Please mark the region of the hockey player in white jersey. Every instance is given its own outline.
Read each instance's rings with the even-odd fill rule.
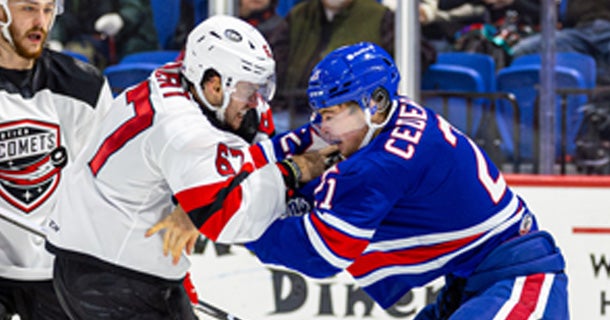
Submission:
[[[63,9],[63,0],[0,0],[0,215],[11,220],[24,220],[35,226],[42,226],[55,203],[60,185],[66,182],[63,175],[90,136],[91,131],[98,126],[98,120],[109,107],[112,97],[107,83],[97,69],[63,54],[43,49],[46,38],[55,18]],[[43,238],[4,220],[0,220],[0,319],[9,318],[13,315],[19,315],[21,319],[68,319],[59,304],[52,285],[52,255],[45,250]]]
[[[68,173],[69,184],[65,185],[49,224],[47,248],[55,254],[54,282],[65,309],[76,319],[193,319],[194,315],[181,282],[190,265],[185,256],[175,265],[172,257],[163,254],[163,233],[145,236],[151,226],[171,213],[174,208],[172,197],[201,226],[190,234],[191,243],[202,233],[212,240],[223,243],[243,242],[256,239],[278,215],[284,211],[287,188],[310,179],[324,170],[323,158],[317,154],[294,156],[292,161],[280,161],[286,154],[276,153],[277,147],[271,139],[250,145],[260,131],[270,133],[269,118],[264,116],[252,118],[250,110],[265,109],[273,93],[275,64],[270,48],[260,33],[250,25],[234,17],[214,16],[201,23],[188,35],[184,60],[166,65],[154,71],[148,79],[130,88],[116,98],[100,129]],[[189,217],[182,215],[183,222],[192,228]]]

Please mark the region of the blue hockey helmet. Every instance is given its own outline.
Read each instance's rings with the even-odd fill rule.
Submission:
[[[371,107],[370,100],[380,88],[384,88],[389,102],[393,99],[397,93],[400,76],[397,68],[392,58],[384,49],[373,43],[367,42],[363,42],[352,45],[344,46],[335,50],[330,53],[314,67],[310,77],[307,92],[310,105],[314,111],[350,101],[356,101],[362,109],[367,110]],[[369,112],[374,113],[374,109]]]

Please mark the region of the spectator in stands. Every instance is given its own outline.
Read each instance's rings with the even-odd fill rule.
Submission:
[[[262,33],[265,38],[269,41],[271,35],[282,20],[282,17],[278,15],[276,10],[278,2],[278,0],[240,0],[239,3],[238,14],[240,18],[254,26]]]
[[[98,68],[102,69],[106,66],[116,62],[126,55],[135,52],[159,49],[150,3],[146,0],[117,0],[105,1],[83,0],[67,0],[65,4],[66,10],[64,14],[57,19],[56,24],[52,30],[50,47],[54,49],[67,49],[85,54]]]
[[[591,55],[597,61],[597,84],[610,85],[610,1],[588,0],[562,0],[568,1],[565,16],[562,22],[563,28],[556,33],[556,52],[577,52]],[[518,56],[540,52],[541,48],[541,35],[536,35],[521,40],[514,48],[514,57]]]
[[[486,53],[492,56],[498,69],[503,68],[511,63],[513,47],[522,37],[526,37],[536,32],[538,28],[540,17],[540,0],[439,0],[438,6],[439,10],[455,10],[460,6],[467,4],[485,6],[486,12],[482,19],[463,28],[455,35],[454,50],[458,51]]]
[[[540,15],[540,0],[439,0],[438,6],[440,10],[449,10],[460,6],[466,4],[485,5],[489,11],[489,22],[496,23],[504,19],[506,16],[507,11],[511,10],[517,12],[519,16],[520,23],[530,25],[539,25]]]
[[[438,6],[439,0],[421,0],[419,4],[419,20],[421,24],[421,33],[435,48],[439,52],[453,51],[454,35],[463,28],[475,22],[480,22],[484,21],[487,14],[487,9],[484,5],[480,4],[465,3],[449,10],[440,10]]]
[[[326,54],[343,45],[366,41],[376,43],[392,54],[394,53],[394,23],[395,13],[375,0],[310,0],[296,4],[270,38],[270,44],[274,51],[277,63],[278,91],[272,105],[276,116],[281,115],[281,110],[289,110],[293,117],[289,128],[294,128],[307,121],[310,113],[305,91],[311,70]],[[422,71],[436,59],[436,51],[426,42],[422,42]],[[282,127],[281,122],[276,121],[279,133]]]

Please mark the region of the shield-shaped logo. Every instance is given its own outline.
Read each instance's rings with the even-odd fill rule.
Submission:
[[[67,153],[60,143],[60,133],[59,126],[55,124],[31,120],[23,120],[0,124],[0,196],[12,205],[25,213],[29,213],[47,200],[54,192],[59,182],[61,170],[67,162]]]

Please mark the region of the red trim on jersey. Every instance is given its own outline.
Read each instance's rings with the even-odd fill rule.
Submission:
[[[225,188],[229,185],[232,179],[227,180],[212,184],[191,188],[180,192],[175,195],[179,202],[185,212],[188,212],[196,209],[202,207],[209,205],[213,202],[220,191]]]
[[[219,210],[210,214],[210,218],[206,220],[202,226],[197,226],[202,233],[211,240],[216,241],[223,228],[240,206],[242,197],[241,187],[238,186],[223,199]],[[233,179],[229,179],[218,183],[189,189],[175,195],[184,211],[189,213],[197,209],[211,205],[222,190],[228,187]]]
[[[451,241],[428,246],[424,246],[403,250],[388,252],[372,252],[361,256],[347,269],[354,277],[359,277],[376,270],[382,268],[395,265],[414,265],[428,261],[457,250],[465,246],[479,238],[484,233],[480,233],[471,236]]]
[[[509,314],[506,319],[511,320],[528,319],[536,308],[542,286],[545,276],[546,275],[541,273],[527,276],[518,302],[513,308]]]
[[[275,126],[273,120],[272,113],[271,109],[267,109],[266,112],[260,114],[260,118],[258,130],[259,131],[268,135],[269,137],[275,130]]]
[[[241,185],[237,185],[233,187],[231,185],[235,183],[235,179],[245,172],[250,173],[255,169],[251,163],[245,163],[242,167],[241,173],[229,179],[212,184],[196,187],[179,192],[175,196],[185,212],[189,212],[212,205],[216,202],[220,201],[219,210],[210,213],[210,217],[201,226],[197,226],[204,235],[213,241],[216,241],[219,235],[227,223],[241,207],[243,196]],[[220,200],[219,196],[224,189],[230,192]]]
[[[204,224],[199,230],[207,237],[213,241],[217,241],[218,237],[226,225],[240,208],[243,196],[241,186],[236,186],[227,196],[224,200],[221,209],[213,213],[209,219]]]
[[[257,144],[250,146],[249,151],[253,160],[255,168],[259,168],[269,163],[269,161],[266,156],[262,148],[262,147]]]
[[[321,221],[319,217],[315,214],[309,214],[310,218],[314,227],[320,235],[330,250],[340,257],[352,260],[359,256],[369,243],[369,241],[356,238],[337,230]]]

